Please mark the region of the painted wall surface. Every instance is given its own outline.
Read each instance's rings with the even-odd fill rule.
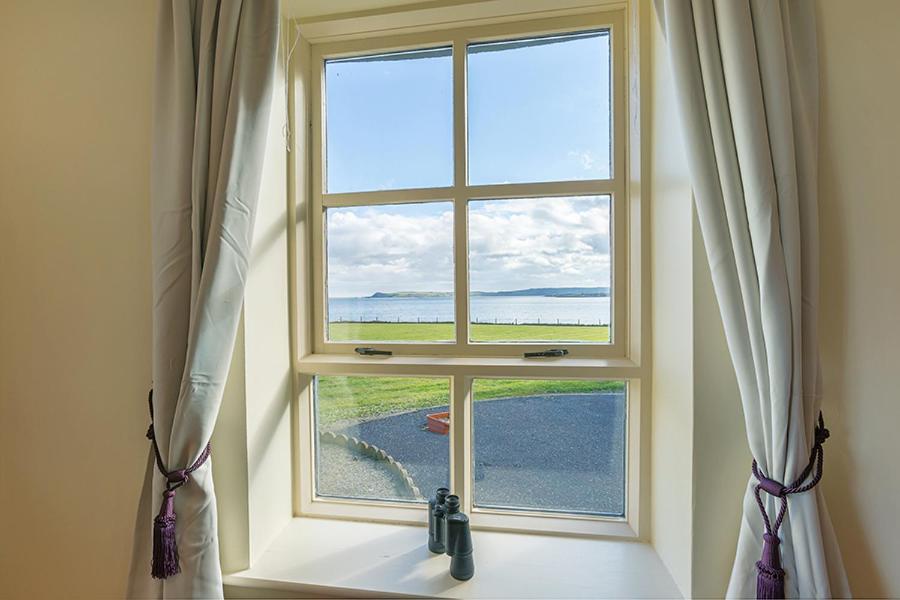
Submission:
[[[900,454],[900,389],[896,384],[900,362],[900,236],[900,37],[900,2],[893,0],[868,0],[861,2],[818,0],[821,97],[820,144],[821,322],[826,417],[832,436],[826,445],[825,491],[855,598],[900,597],[900,466],[896,463]]]
[[[651,88],[651,200],[652,360],[651,541],[682,593],[687,597],[691,597],[692,525],[692,458],[694,383],[694,360],[691,350],[694,343],[693,281],[692,196],[679,127],[672,79],[661,29],[654,15],[648,24],[652,63]]]
[[[0,546],[0,598],[113,598],[124,594],[138,497],[148,452],[146,395],[150,382],[151,312],[149,177],[155,2],[96,0],[90,2],[7,0],[0,2],[0,390],[0,513],[4,517]]]

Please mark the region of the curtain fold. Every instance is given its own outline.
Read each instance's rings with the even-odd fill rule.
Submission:
[[[153,377],[154,433],[166,470],[184,469],[200,457],[213,432],[232,353],[242,304],[270,110],[279,25],[279,0],[160,0],[158,12],[151,193],[153,280]],[[222,598],[222,580],[219,562],[215,498],[210,460],[203,463],[175,493],[176,535],[181,573],[161,580],[150,576],[154,518],[160,507],[167,480],[156,467],[151,449],[137,516],[128,598]]]
[[[698,216],[739,387],[750,448],[763,474],[788,486],[808,465],[821,398],[817,328],[818,292],[818,218],[817,213],[818,69],[813,0],[655,0],[658,18],[665,34]],[[842,561],[822,494],[818,487],[809,492],[789,496],[787,517],[779,533],[785,592],[788,597],[849,597]],[[730,598],[757,596],[757,562],[762,554],[764,525],[754,494],[757,481],[751,477],[746,490],[736,557],[727,594]],[[762,494],[770,516],[778,512],[778,498]]]

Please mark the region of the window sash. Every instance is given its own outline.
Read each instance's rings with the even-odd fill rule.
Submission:
[[[450,381],[450,488],[461,498],[461,509],[470,516],[473,527],[572,534],[609,535],[632,538],[637,537],[640,461],[641,379],[622,375],[636,373],[635,367],[613,367],[599,375],[596,367],[583,367],[577,371],[567,367],[554,370],[512,369],[490,364],[461,366],[457,364],[433,365],[422,363],[367,364],[364,370],[354,365],[321,358],[311,363],[302,363],[298,380],[301,389],[297,422],[300,433],[299,455],[306,459],[297,461],[297,509],[300,514],[313,516],[362,519],[380,522],[419,524],[426,520],[427,506],[420,503],[327,497],[317,496],[315,492],[315,458],[316,454],[314,377],[324,375],[448,377]],[[613,379],[626,382],[625,516],[613,516],[498,508],[474,507],[473,439],[473,384],[475,379],[499,379]],[[434,490],[421,490],[428,496]]]
[[[314,353],[349,354],[363,343],[328,341],[327,334],[326,248],[324,213],[326,208],[419,202],[452,201],[454,205],[454,262],[455,342],[367,342],[363,344],[405,355],[510,357],[557,347],[566,347],[571,358],[618,358],[626,356],[629,340],[628,216],[626,194],[625,45],[622,12],[608,12],[429,32],[313,45],[311,62],[312,82],[311,88],[312,154],[310,224],[312,281],[310,287],[312,349]],[[466,46],[471,43],[592,30],[608,29],[610,37],[611,132],[611,179],[484,185],[467,185],[466,102]],[[496,343],[470,342],[468,338],[470,303],[468,273],[468,200],[567,196],[575,195],[610,195],[611,201],[610,243],[611,266],[610,329],[611,343],[564,342],[510,342]],[[325,194],[325,159],[326,154],[324,77],[326,60],[379,53],[447,46],[453,48],[453,130],[454,184],[449,187]]]

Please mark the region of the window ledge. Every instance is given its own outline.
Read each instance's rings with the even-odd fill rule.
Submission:
[[[250,569],[227,575],[224,580],[230,597],[289,594],[304,594],[313,597],[415,597],[461,598],[675,598],[682,595],[650,544],[634,542],[486,531],[473,531],[476,571],[474,578],[466,582],[455,581],[449,574],[449,556],[431,554],[426,547],[427,532],[423,527],[305,518],[295,518]]]

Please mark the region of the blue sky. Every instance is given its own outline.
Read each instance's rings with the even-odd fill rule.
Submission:
[[[609,48],[606,34],[545,39],[538,43],[507,42],[471,45],[467,56],[469,184],[595,179],[609,177]],[[326,63],[327,191],[331,193],[449,186],[453,184],[452,109],[452,59],[449,48]],[[470,225],[479,220],[495,229],[478,232],[470,228],[472,289],[491,290],[518,287],[608,285],[608,198],[556,199],[470,204]],[[375,291],[448,291],[452,289],[452,208],[449,203],[329,210],[329,293],[333,296],[367,295]],[[545,243],[531,261],[522,259],[525,245]],[[503,248],[496,239],[520,246]],[[566,235],[564,223],[569,223],[574,233]],[[585,229],[603,222],[602,230]],[[605,266],[594,258],[605,256]]]

